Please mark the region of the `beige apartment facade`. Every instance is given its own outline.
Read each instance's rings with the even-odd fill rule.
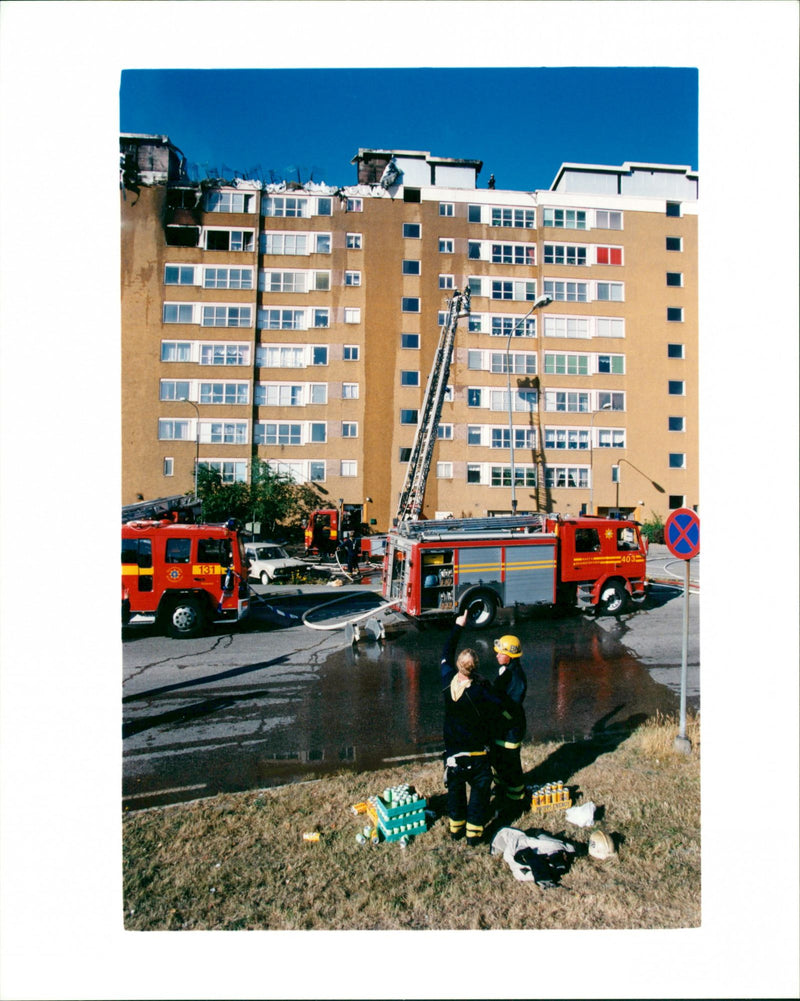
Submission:
[[[470,289],[471,315],[460,320],[423,511],[424,517],[462,517],[528,511],[626,513],[645,521],[680,507],[698,508],[697,174],[683,166],[626,163],[618,167],[564,164],[550,189],[528,192],[478,186],[481,161],[438,158],[422,151],[358,150],[352,186],[266,184],[256,181],[189,183],[181,172],[181,155],[164,136],[125,136],[121,140],[129,164],[122,190],[122,504],[193,492],[196,463],[208,463],[228,481],[247,480],[255,457],[320,488],[324,502],[365,503],[365,517],[382,531],[392,523],[449,299],[455,290]],[[545,294],[551,303],[533,306]]]

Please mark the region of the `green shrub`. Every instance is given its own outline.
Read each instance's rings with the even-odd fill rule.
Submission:
[[[642,535],[652,544],[664,544],[664,530],[665,524],[663,519],[658,515],[652,514],[651,519],[642,523],[641,528]]]

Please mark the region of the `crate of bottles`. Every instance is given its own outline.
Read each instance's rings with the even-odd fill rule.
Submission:
[[[383,796],[374,797],[371,802],[376,812],[378,829],[385,841],[396,841],[405,836],[412,837],[425,832],[427,828],[425,809],[427,801],[406,785],[384,790]]]
[[[540,786],[528,787],[531,798],[530,811],[535,812],[547,812],[553,810],[567,809],[572,805],[569,790],[561,780]]]

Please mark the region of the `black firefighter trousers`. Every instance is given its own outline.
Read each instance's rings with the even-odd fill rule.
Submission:
[[[478,842],[482,839],[488,816],[492,779],[492,772],[489,757],[485,752],[468,755],[456,756],[455,765],[447,765],[447,801],[451,836],[457,838],[466,833],[468,841]],[[469,786],[469,799],[467,795],[467,786]]]

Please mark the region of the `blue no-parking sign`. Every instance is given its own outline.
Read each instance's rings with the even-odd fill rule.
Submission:
[[[665,542],[671,553],[678,558],[689,560],[697,556],[700,548],[700,528],[698,515],[690,509],[680,508],[675,511],[669,516],[665,526]]]

